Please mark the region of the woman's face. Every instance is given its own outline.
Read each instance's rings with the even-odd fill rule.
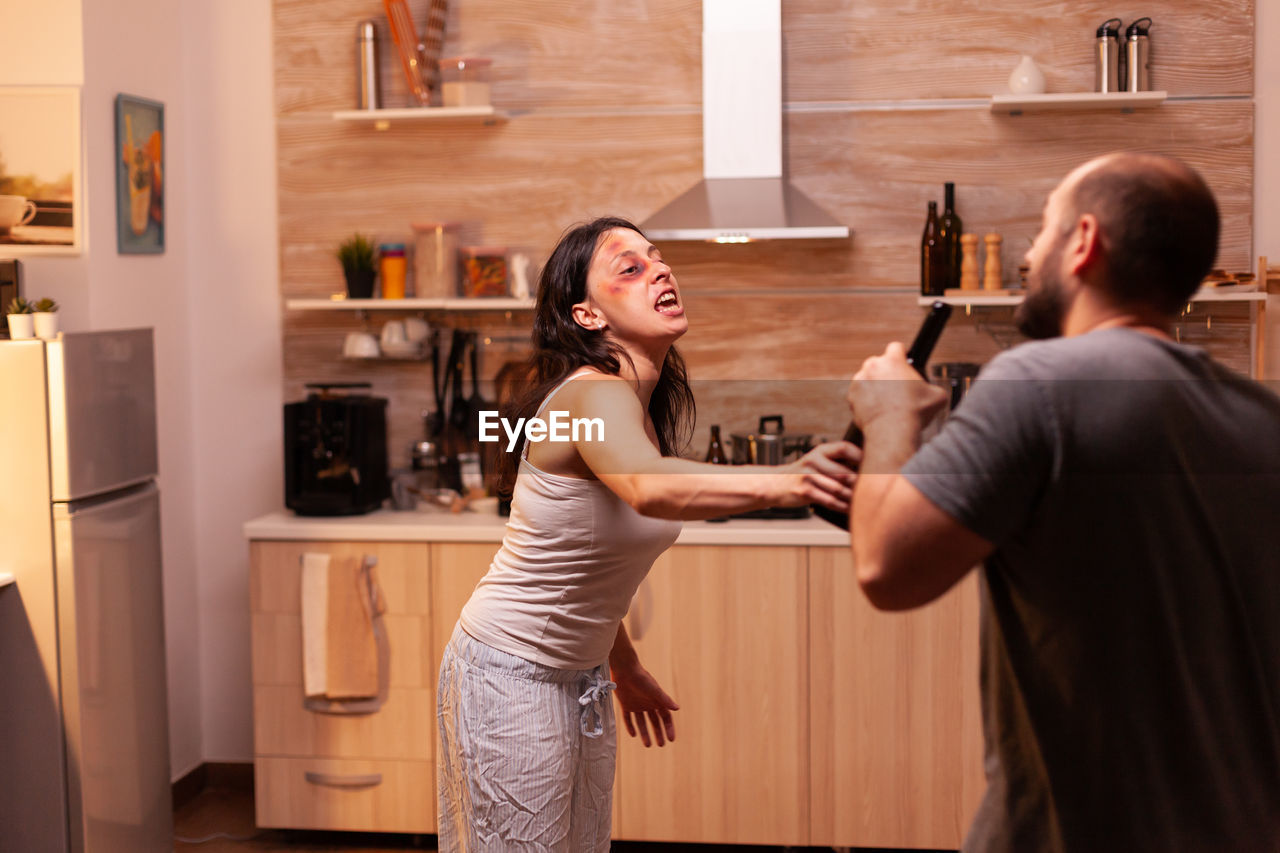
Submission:
[[[640,342],[673,341],[689,329],[677,282],[670,267],[664,263],[658,250],[637,232],[624,228],[614,228],[601,235],[587,274],[587,298],[578,306],[586,310],[575,310],[575,319],[585,327],[608,329],[616,339]]]

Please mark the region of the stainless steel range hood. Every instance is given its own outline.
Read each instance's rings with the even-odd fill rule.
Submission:
[[[652,215],[641,226],[650,239],[725,242],[745,242],[765,239],[848,238],[849,230],[782,177],[781,0],[703,0],[703,140],[704,180]]]

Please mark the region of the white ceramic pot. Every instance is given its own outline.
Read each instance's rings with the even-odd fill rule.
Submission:
[[[1016,94],[1041,94],[1045,92],[1046,83],[1044,75],[1030,56],[1023,55],[1020,61],[1008,78],[1008,87],[1010,92]]]
[[[7,316],[10,338],[13,340],[32,339],[35,335],[34,326],[34,315],[30,314],[8,314]]]
[[[57,337],[59,329],[59,323],[58,314],[54,312],[36,312],[31,315],[34,319],[34,333],[36,337],[45,340],[51,340]]]

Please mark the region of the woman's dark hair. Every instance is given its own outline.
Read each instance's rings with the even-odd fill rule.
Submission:
[[[585,328],[573,320],[572,306],[586,300],[588,271],[602,235],[613,229],[628,229],[645,236],[635,224],[617,217],[601,217],[566,232],[548,258],[539,278],[533,325],[533,348],[523,393],[517,393],[503,416],[514,423],[516,418],[532,417],[547,394],[568,375],[582,367],[592,367],[609,374],[619,375],[622,361],[632,362],[623,348],[607,339],[602,331]],[[663,455],[674,455],[686,445],[692,431],[695,409],[684,361],[673,345],[668,351],[647,409],[656,429],[659,449]],[[498,460],[497,493],[508,498],[513,489],[524,444],[523,435],[510,453],[504,448]]]

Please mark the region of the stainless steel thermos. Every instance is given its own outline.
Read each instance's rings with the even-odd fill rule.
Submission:
[[[1122,91],[1120,71],[1120,53],[1119,32],[1122,22],[1119,18],[1114,18],[1106,21],[1098,27],[1094,51],[1095,57],[1095,91],[1110,93]]]
[[[1152,23],[1150,17],[1143,17],[1133,22],[1126,31],[1125,89],[1130,92],[1150,91],[1149,66],[1149,30]]]
[[[381,96],[379,80],[379,64],[377,26],[373,18],[359,22],[356,40],[357,66],[357,109],[378,109],[381,105]]]

